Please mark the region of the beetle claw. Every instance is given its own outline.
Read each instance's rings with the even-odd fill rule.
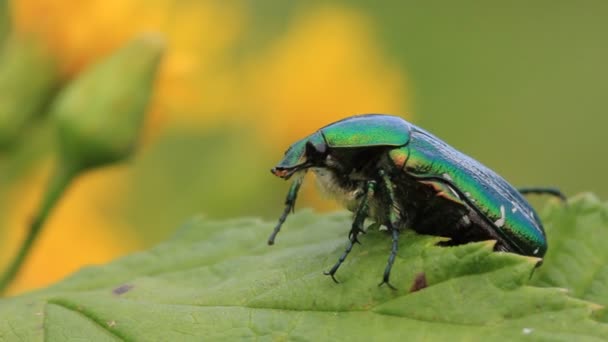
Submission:
[[[381,283],[378,284],[379,288],[380,287],[385,284],[391,289],[396,291],[398,289],[392,285],[388,280],[389,279],[383,279]]]
[[[353,242],[354,243],[360,244],[361,246],[361,242],[358,239],[357,235],[349,235],[349,240]]]
[[[349,240],[350,240],[354,243],[362,244],[361,243],[357,238],[359,234],[360,233],[365,233],[365,232],[359,229],[351,229],[351,230],[348,235]]]
[[[335,278],[334,273],[326,271],[323,271],[324,275],[331,276],[332,280],[337,284],[341,283]]]

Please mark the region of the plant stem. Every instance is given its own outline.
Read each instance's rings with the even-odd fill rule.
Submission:
[[[40,207],[35,217],[31,222],[25,239],[14,258],[0,278],[0,294],[3,294],[18,273],[27,257],[47,218],[59,199],[80,169],[68,163],[60,165],[51,179],[44,198]]]

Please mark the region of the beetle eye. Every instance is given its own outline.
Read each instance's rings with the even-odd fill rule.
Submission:
[[[306,145],[306,154],[310,156],[311,155],[313,155],[318,154],[317,150],[311,142],[307,142]]]
[[[320,160],[324,159],[324,156],[322,152],[317,150],[317,149],[311,142],[307,142],[306,145],[306,156],[308,161]]]

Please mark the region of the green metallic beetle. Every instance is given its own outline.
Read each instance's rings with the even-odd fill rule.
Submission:
[[[546,193],[565,198],[558,190],[550,188],[530,188],[517,190],[497,174],[470,157],[463,154],[433,135],[399,117],[379,114],[366,114],[347,118],[324,127],[291,145],[284,157],[270,172],[284,179],[296,176],[288,192],[285,209],[268,241],[271,246],[289,212],[293,211],[298,191],[307,170],[312,170],[321,186],[343,203],[346,208],[356,214],[348,237],[350,242],[343,254],[327,274],[336,282],[335,273],[350,252],[367,218],[387,227],[392,236],[392,247],[381,284],[394,288],[389,282],[390,272],[397,253],[399,232],[408,227],[420,233],[452,238],[447,244],[454,245],[475,241],[496,240],[495,250],[542,258],[547,250],[545,232],[536,212],[521,195],[527,193]]]

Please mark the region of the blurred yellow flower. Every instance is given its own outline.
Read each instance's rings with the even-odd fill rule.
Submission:
[[[408,92],[404,72],[385,56],[373,33],[373,22],[361,11],[338,5],[311,7],[301,10],[278,37],[266,47],[236,55],[240,40],[254,28],[249,26],[248,2],[151,0],[130,0],[118,1],[14,0],[12,8],[17,31],[37,34],[57,55],[64,79],[70,79],[91,63],[108,54],[142,32],[154,31],[164,34],[168,48],[160,72],[144,130],[144,142],[152,142],[166,127],[183,126],[203,131],[221,124],[238,122],[247,124],[260,135],[256,144],[263,144],[279,156],[291,142],[312,132],[323,125],[352,114],[370,112],[386,112],[404,115],[408,105]],[[76,180],[53,213],[24,268],[9,292],[15,293],[51,283],[86,264],[104,262],[140,246],[137,238],[128,234],[134,230],[117,215],[108,214],[107,208],[121,208],[131,179],[128,166],[123,165],[86,174]],[[11,227],[11,246],[21,239],[20,229],[35,210],[44,187],[48,168],[26,177],[14,187],[7,227]],[[314,203],[317,208],[334,208],[332,203],[318,199],[318,193],[310,183],[303,186],[303,203]],[[6,260],[8,253],[5,249],[0,258]]]
[[[34,33],[41,37],[43,41],[47,43],[58,56],[64,73],[70,75],[79,71],[92,61],[110,52],[131,38],[137,33],[149,28],[157,30],[167,23],[167,16],[162,14],[162,2],[155,0],[153,6],[144,6],[143,1],[82,1],[78,2],[68,1],[38,0],[19,0],[12,3],[16,29],[22,32]]]
[[[17,31],[36,34],[57,54],[64,77],[70,78],[91,63],[108,54],[136,36],[146,32],[158,32],[165,36],[168,48],[157,82],[156,92],[146,124],[143,138],[147,141],[168,125],[207,124],[214,115],[198,116],[201,110],[208,114],[213,112],[204,110],[204,100],[217,98],[214,94],[204,93],[202,89],[213,90],[218,88],[204,85],[221,83],[225,76],[218,73],[218,65],[222,65],[225,54],[242,34],[246,16],[241,4],[216,1],[134,0],[116,1],[93,0],[80,2],[56,0],[17,0],[12,4]]]
[[[288,31],[267,51],[249,65],[249,81],[245,91],[249,94],[250,106],[263,128],[263,141],[282,147],[315,131],[319,127],[350,115],[365,113],[386,113],[405,114],[407,94],[403,71],[382,55],[380,47],[376,44],[369,19],[356,10],[343,7],[321,7],[304,13],[295,19]]]
[[[403,70],[392,64],[381,54],[381,49],[375,42],[370,21],[360,12],[346,7],[324,6],[304,13],[295,19],[288,30],[275,44],[247,66],[248,81],[243,92],[248,95],[243,110],[254,113],[252,126],[259,126],[260,141],[269,144],[277,153],[277,158],[292,143],[325,125],[350,115],[366,113],[392,113],[404,115],[407,104],[408,93]],[[334,201],[323,197],[310,181],[311,176],[301,190],[301,204],[323,210],[334,209],[338,207]]]
[[[158,80],[144,135],[149,139],[168,125],[205,127],[235,120],[249,119],[264,129],[264,140],[272,144],[289,142],[295,138],[305,135],[322,125],[354,113],[377,112],[403,114],[408,103],[408,93],[403,71],[384,56],[374,36],[372,21],[362,12],[348,7],[326,6],[308,8],[296,17],[283,35],[266,50],[253,51],[251,60],[239,61],[231,56],[240,39],[247,33],[248,13],[244,2],[152,0],[105,1],[99,0],[80,2],[55,0],[17,0],[13,6],[16,26],[19,31],[39,34],[58,56],[65,77],[70,77],[95,60],[109,53],[142,32],[153,31],[164,34],[169,46]]]

